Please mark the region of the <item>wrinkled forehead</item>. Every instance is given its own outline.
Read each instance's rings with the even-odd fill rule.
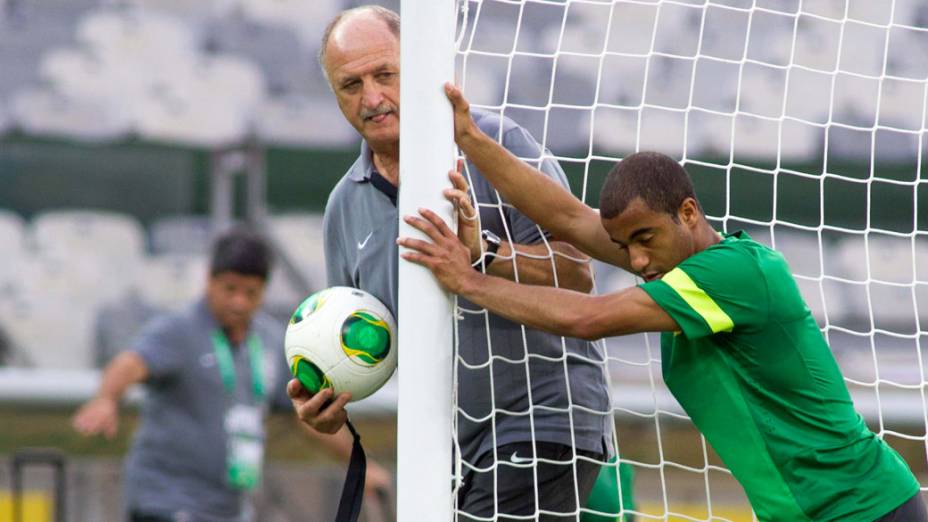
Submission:
[[[344,70],[353,73],[362,72],[367,69],[375,69],[384,65],[398,66],[400,54],[399,41],[382,19],[353,17],[337,26],[333,31],[327,46],[326,59],[326,68],[331,73]]]

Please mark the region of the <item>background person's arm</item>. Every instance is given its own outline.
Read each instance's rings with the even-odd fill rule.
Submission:
[[[106,438],[110,439],[114,437],[118,430],[118,416],[119,402],[129,386],[147,379],[148,373],[148,368],[141,356],[133,351],[124,351],[116,356],[105,368],[97,394],[77,411],[72,420],[72,426],[80,435],[89,436],[102,433]]]

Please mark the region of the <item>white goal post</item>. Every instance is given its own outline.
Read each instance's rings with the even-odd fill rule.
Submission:
[[[449,297],[438,285],[428,269],[399,260],[398,318],[398,440],[397,455],[398,521],[451,520],[452,410],[452,306]],[[402,67],[401,99],[407,101],[401,106],[400,185],[398,206],[400,216],[417,214],[417,208],[431,208],[451,223],[451,206],[443,199],[442,190],[447,184],[447,172],[455,163],[452,112],[442,89],[443,83],[453,77],[455,7],[452,1],[403,0],[401,7],[402,19],[401,57]],[[415,236],[420,234],[400,220],[400,236]]]

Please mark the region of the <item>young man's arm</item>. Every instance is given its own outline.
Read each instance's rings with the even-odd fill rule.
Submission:
[[[484,256],[484,261],[489,262],[486,273],[511,280],[529,284],[560,287],[587,293],[592,289],[592,276],[587,256],[568,243],[560,241],[535,244],[514,244],[502,237],[496,254]],[[489,243],[482,238],[476,209],[472,205],[466,180],[458,171],[450,171],[449,176],[453,187],[445,190],[444,195],[458,211],[458,238],[468,247],[472,264],[476,264],[488,249]]]
[[[102,433],[106,438],[111,439],[116,435],[118,428],[118,409],[120,400],[129,386],[142,381],[146,379],[149,374],[147,365],[138,353],[131,351],[124,351],[116,356],[105,368],[99,389],[95,397],[87,402],[77,411],[72,420],[72,427],[85,437]]]
[[[623,268],[629,269],[627,255],[612,242],[602,225],[597,211],[584,204],[556,182],[517,158],[479,129],[471,117],[468,103],[458,88],[451,84],[445,84],[446,93],[453,106],[455,126],[455,140],[467,157],[502,196],[523,213],[558,238],[572,244],[589,255]]]
[[[457,238],[440,217],[428,210],[421,210],[423,218],[405,216],[406,222],[425,233],[433,242],[407,238],[398,239],[400,245],[413,250],[402,254],[402,258],[428,267],[446,289],[508,319],[555,334],[588,339],[650,331],[677,331],[681,327],[647,293],[637,287],[606,295],[594,296],[562,289],[520,284],[476,272],[470,268],[468,249]]]

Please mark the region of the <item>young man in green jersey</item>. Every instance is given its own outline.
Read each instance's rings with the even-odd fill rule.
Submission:
[[[432,240],[401,238],[404,259],[427,266],[447,289],[511,320],[562,335],[590,339],[648,331],[662,331],[663,376],[668,387],[742,485],[760,521],[928,521],[916,479],[900,456],[868,429],[854,408],[839,367],[802,297],[782,255],[752,240],[745,232],[719,235],[706,220],[686,171],[670,157],[651,152],[635,153],[617,164],[604,182],[599,213],[507,152],[473,126],[468,105],[456,87],[445,86],[455,112],[455,138],[461,149],[503,196],[533,221],[590,255],[640,275],[645,283],[618,292],[596,296],[555,288],[525,285],[485,275],[471,268],[469,252],[439,217],[429,210],[403,218]],[[467,194],[450,188],[445,196],[460,204]]]

